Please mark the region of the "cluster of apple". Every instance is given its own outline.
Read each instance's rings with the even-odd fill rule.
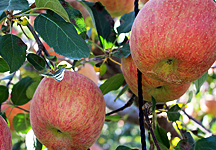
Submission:
[[[216,10],[216,3],[212,0],[200,0],[194,1],[182,0],[178,1],[160,0],[151,0],[145,4],[139,12],[133,24],[131,32],[130,41],[131,55],[127,58],[122,59],[122,71],[130,89],[137,95],[138,91],[137,86],[137,81],[136,66],[142,73],[143,98],[147,101],[151,101],[151,96],[153,96],[157,102],[164,102],[176,99],[185,93],[189,87],[191,83],[201,77],[213,64],[216,58],[216,18],[215,14]]]

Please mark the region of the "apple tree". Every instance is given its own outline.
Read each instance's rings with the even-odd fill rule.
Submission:
[[[187,70],[195,74],[200,70],[199,57],[193,63],[194,57],[187,52],[185,56],[178,51],[178,55],[189,60],[187,64],[191,63],[196,66],[184,65],[184,75],[180,74],[174,76],[174,80],[181,79],[182,83],[165,83],[173,77],[169,67],[159,64],[156,68],[155,65],[159,53],[153,51],[160,44],[165,45],[162,40],[168,43],[175,40],[170,34],[177,32],[175,24],[169,24],[168,28],[164,28],[165,34],[160,31],[161,37],[155,38],[155,26],[150,26],[145,19],[135,20],[140,9],[150,7],[145,15],[153,22],[151,15],[158,11],[153,10],[157,0],[142,1],[134,0],[121,0],[113,2],[109,0],[100,0],[100,2],[92,0],[2,0],[0,4],[0,97],[1,115],[7,123],[9,127],[1,127],[1,130],[10,131],[12,136],[13,149],[32,149],[36,150],[47,149],[45,144],[37,139],[32,128],[30,113],[34,106],[30,106],[35,92],[39,87],[42,79],[51,78],[53,82],[59,83],[64,80],[65,71],[81,73],[94,81],[104,98],[106,105],[106,110],[104,126],[97,141],[89,149],[93,150],[100,149],[112,150],[161,149],[192,149],[196,150],[205,149],[215,149],[216,129],[215,111],[216,107],[215,91],[216,87],[216,76],[215,63],[211,66],[205,66],[204,72],[196,76],[198,78],[188,81]],[[212,38],[205,48],[212,48],[208,56],[212,56],[211,60],[205,60],[205,64],[211,64],[215,59],[214,55],[216,36],[215,30],[210,28]],[[210,11],[214,20],[211,27],[216,27],[216,18],[213,12],[216,8],[216,3],[212,0],[202,0],[206,3],[213,5],[211,10],[203,6],[206,12]],[[197,45],[190,41],[193,35],[184,35],[190,39],[174,42],[174,47],[178,44],[183,47],[187,44],[193,48]],[[201,26],[196,26],[186,19],[189,26],[199,28],[198,33],[202,34]],[[174,59],[166,58],[165,64],[177,64]],[[174,8],[178,8],[173,1],[164,0],[160,3],[166,2]],[[210,18],[199,12],[200,16],[196,16],[192,19]],[[179,16],[183,18],[193,10],[186,12],[180,12]],[[158,19],[158,24],[164,26],[169,23]],[[142,46],[152,49],[141,54]],[[141,36],[145,33],[146,40],[136,41]],[[161,4],[162,18],[167,14]],[[132,27],[135,23],[140,25],[132,31]],[[201,54],[204,59],[207,53],[203,50]],[[181,28],[179,28],[177,37],[181,37]],[[163,52],[164,57],[170,57],[169,53]],[[4,135],[0,135],[1,139],[8,139]],[[52,92],[48,90],[44,91],[47,95]],[[153,76],[162,72],[158,78]],[[66,114],[67,110],[62,110],[62,114]],[[197,11],[201,8],[193,6]],[[138,71],[143,65],[142,72]],[[144,56],[149,52],[151,56]],[[151,77],[153,71],[157,72]],[[55,104],[57,109],[60,104]],[[183,4],[186,0],[180,0]],[[33,105],[37,105],[36,99]],[[89,120],[83,116],[84,120]],[[144,22],[139,24],[140,20]],[[79,94],[75,94],[78,98]]]

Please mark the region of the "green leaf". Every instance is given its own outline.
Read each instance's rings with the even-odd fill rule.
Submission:
[[[117,147],[116,150],[140,150],[138,149],[134,149],[121,145]]]
[[[4,59],[0,58],[0,73],[5,73],[3,72],[9,71],[9,67],[7,63],[7,62],[4,61]]]
[[[109,116],[105,116],[105,120],[108,121],[118,121],[122,119],[119,115],[111,115]]]
[[[159,146],[161,149],[162,150],[169,150],[165,145],[159,142],[158,141]]]
[[[26,52],[27,46],[20,38],[16,36],[11,34],[8,34],[1,37],[0,38],[0,54],[5,61],[6,61],[9,66],[10,70],[10,74],[11,73],[17,70],[21,67],[25,60],[26,56]]]
[[[101,85],[100,85],[99,89],[100,88],[103,94],[104,95],[113,90],[115,90],[119,89],[119,88],[122,84],[124,80],[124,77],[122,73],[118,74],[117,74],[108,79]]]
[[[196,95],[200,90],[200,88],[202,85],[206,80],[208,76],[208,70],[203,76],[193,82],[195,84],[196,88]]]
[[[63,2],[60,3],[62,3],[64,8],[69,16],[70,21],[72,22],[77,31],[80,36],[84,39],[86,38],[86,32],[87,32],[84,19],[81,13],[78,9],[73,8],[69,3],[61,1]]]
[[[0,85],[0,104],[4,102],[8,99],[9,95],[8,87],[4,86],[5,85]]]
[[[16,131],[16,132],[24,134],[27,134],[30,129],[31,129],[30,120],[30,115],[25,113],[20,113],[16,115],[15,115],[13,119],[13,126]]]
[[[6,21],[7,16],[5,12],[1,11],[0,12],[0,25],[5,19]],[[0,3],[1,3],[1,2],[0,1]]]
[[[156,107],[156,101],[154,97],[152,96],[151,95],[152,105],[152,112],[154,112]]]
[[[108,13],[104,7],[100,2],[92,3],[93,2],[80,1],[81,4],[86,8],[89,13],[92,20],[94,26],[98,34],[98,36],[100,40],[102,39],[107,41],[107,42],[109,41],[113,42],[113,38],[112,40],[110,38],[113,31],[114,26],[114,22],[112,18],[109,13]],[[104,41],[101,41],[101,43],[104,43]],[[103,38],[100,38],[101,37]],[[103,46],[104,48],[104,45]]]
[[[189,95],[189,99],[188,99],[187,103],[190,103],[193,97],[193,91],[190,91],[188,95]]]
[[[161,143],[165,146],[166,146],[167,149],[171,148],[170,147],[169,140],[167,134],[167,132],[157,124],[154,130],[154,131],[157,141]]]
[[[181,110],[181,109],[177,104],[175,105],[168,110],[167,115],[169,120],[172,121],[177,121],[179,119],[180,115],[181,114],[177,111]]]
[[[130,54],[130,49],[129,42],[125,44],[124,45],[124,46],[116,51],[114,51],[116,52],[112,55],[117,57],[120,58],[127,58]]]
[[[40,71],[44,69],[45,69],[45,60],[39,56],[35,54],[31,53],[30,52],[27,56],[27,60],[34,66],[34,68]]]
[[[107,68],[106,64],[102,64],[101,66],[100,64],[99,72],[100,70],[100,74],[98,75],[103,75],[105,72],[106,74]]]
[[[195,143],[194,150],[212,150],[216,149],[216,143],[215,145],[216,138],[215,134],[214,136],[211,136],[207,138],[204,138],[199,140]]]
[[[45,76],[53,78],[57,81],[59,82],[60,81],[63,79],[64,75],[65,68],[63,68],[65,67],[61,68],[54,73],[52,74],[42,74]]]
[[[188,139],[183,139],[179,141],[176,147],[173,148],[176,150],[184,150],[185,145],[188,143]],[[187,147],[189,149],[192,147]]]
[[[49,46],[54,48],[55,52],[71,59],[79,59],[88,57],[90,54],[90,50],[84,39],[81,38],[77,33],[72,23],[68,23],[61,21],[57,20],[56,18],[51,15],[45,14],[40,14],[40,15],[36,17],[34,25],[36,30]]]
[[[65,9],[64,9],[59,1],[60,0],[35,0],[35,5],[36,3],[37,8],[42,9],[49,9],[53,11],[63,18],[66,22],[70,22],[69,16],[68,15]]]
[[[118,94],[114,100],[115,102],[122,94],[126,93],[124,92],[127,91],[128,87],[129,88],[127,84],[121,89],[121,90]]]
[[[117,27],[118,34],[123,33],[127,33],[131,31],[131,28],[135,18],[135,13],[133,10],[132,12],[124,14],[120,19],[120,25],[121,26]]]
[[[0,11],[9,10],[24,10],[30,7],[29,6],[29,5],[27,0],[1,0],[0,3]]]
[[[28,88],[34,81],[33,79],[29,77],[24,77],[26,78],[23,78],[13,86],[11,95],[11,99],[14,105],[23,105],[29,101],[30,99],[27,97],[26,92],[26,91]]]
[[[186,132],[182,135],[184,135],[184,137],[186,137],[189,144],[193,147],[195,143],[195,141],[192,136],[190,132]]]
[[[40,82],[41,81],[37,81],[35,82],[34,82],[27,88],[26,93],[27,98],[32,99],[33,96],[35,91],[37,88]]]

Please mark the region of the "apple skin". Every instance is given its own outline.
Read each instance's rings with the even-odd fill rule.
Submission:
[[[91,64],[87,63],[83,65],[82,64],[79,70],[77,72],[82,74],[86,76],[96,83],[98,85],[99,78],[95,71],[93,66]]]
[[[201,111],[208,114],[213,114],[211,115],[216,116],[216,110],[215,112],[216,106],[216,100],[214,96],[210,94],[209,94],[204,97],[200,99],[200,107]]]
[[[26,113],[26,112],[18,108],[12,107],[10,107],[12,106],[4,103],[1,105],[1,110],[3,110],[5,112],[6,116],[7,117],[10,124],[10,130],[15,130],[13,126],[13,120],[14,116],[15,116],[19,113]],[[23,105],[19,106],[20,107],[26,110],[30,110],[30,100],[29,102]]]
[[[160,0],[151,0],[145,4],[139,12],[133,24],[131,32],[130,41],[131,54],[134,61],[139,70],[146,75],[157,80],[173,84],[184,84],[192,82],[200,77],[209,69],[216,59],[216,13],[216,3],[212,0]]]
[[[116,17],[121,16],[132,11],[133,11],[134,7],[134,0],[87,0],[85,1],[94,2],[98,2],[98,1],[102,3],[102,5],[104,5],[106,10],[109,12],[112,17]]]
[[[143,74],[142,75],[142,85],[143,95],[143,99],[147,101],[152,101],[151,96],[152,96],[155,98],[156,102],[165,102],[177,99],[183,95],[188,89],[191,83],[184,84],[182,85],[170,84],[158,81],[159,80],[155,80]],[[134,94],[138,96],[137,76],[137,68],[131,56],[131,55],[126,58],[122,58],[121,61],[122,67],[122,71],[125,79],[130,89]]]
[[[33,97],[31,101],[30,114],[30,119],[31,125],[35,135],[41,143],[45,145],[48,149],[55,150],[74,150],[78,149],[81,150],[85,150],[95,143],[100,135],[105,119],[105,103],[103,95],[101,91],[95,83],[91,80],[85,76],[79,73],[70,71],[65,71],[64,78],[59,82],[58,82],[51,78],[43,78],[35,92]]]
[[[1,138],[0,143],[0,149],[3,150],[12,150],[12,138],[10,130],[7,123],[6,122],[2,116],[0,116],[0,132],[1,130],[0,135],[0,140]]]

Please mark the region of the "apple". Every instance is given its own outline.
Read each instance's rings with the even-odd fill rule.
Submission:
[[[7,123],[6,122],[2,116],[0,116],[0,132],[1,130],[0,135],[0,140],[1,138],[0,143],[0,149],[3,150],[12,150],[12,138],[10,130]]]
[[[183,95],[188,89],[191,83],[184,84],[182,85],[170,84],[158,81],[159,80],[155,80],[143,74],[142,75],[142,85],[143,95],[143,99],[147,101],[152,101],[151,96],[152,96],[155,98],[156,102],[165,102],[177,99]],[[137,74],[137,68],[131,56],[131,55],[126,58],[122,58],[121,61],[122,67],[122,71],[125,79],[130,89],[134,94],[138,96]]]
[[[144,4],[150,0],[142,0],[140,1]]]
[[[136,65],[142,73],[156,80],[173,84],[185,84],[193,81],[204,75],[215,61],[216,57],[216,18],[215,14],[216,10],[216,3],[212,0],[151,0],[142,7],[134,21],[131,31],[130,41],[131,55]]]
[[[214,96],[210,94],[207,95],[200,99],[200,107],[201,111],[208,114],[213,114],[211,115],[216,116],[216,110],[215,112],[216,106],[216,100]]]
[[[77,72],[82,74],[86,76],[96,83],[98,85],[99,78],[95,71],[93,66],[91,64],[87,63],[83,65],[82,64],[79,70]]]
[[[70,150],[85,150],[95,143],[100,135],[105,119],[105,103],[103,95],[101,91],[97,85],[91,80],[85,76],[79,73],[65,70],[64,77],[60,82],[58,82],[52,78],[43,78],[37,88],[31,101],[30,112],[30,120],[32,128],[37,139],[49,149],[56,150]]]
[[[103,150],[99,145],[95,144],[93,144],[90,148],[90,150]]]
[[[1,110],[5,112],[6,116],[8,119],[10,124],[10,128],[11,130],[15,130],[13,126],[13,120],[14,116],[15,116],[19,113],[26,113],[25,111],[18,108],[17,108],[5,103],[4,102],[1,106]],[[26,110],[30,110],[30,100],[29,102],[23,105],[19,106],[20,107]]]
[[[106,10],[109,12],[112,17],[116,17],[121,16],[132,11],[133,11],[134,7],[134,0],[87,0],[85,1],[94,2],[98,2],[98,1],[102,3],[102,5],[104,5]]]

